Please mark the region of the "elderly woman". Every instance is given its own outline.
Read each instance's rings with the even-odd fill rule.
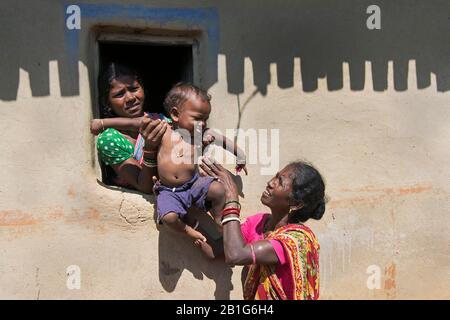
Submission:
[[[227,262],[233,265],[250,265],[244,285],[244,299],[251,300],[282,299],[298,300],[319,298],[319,245],[316,237],[310,228],[303,224],[309,219],[321,219],[325,210],[324,182],[319,172],[310,165],[303,162],[294,162],[288,165],[280,171],[269,181],[261,197],[261,202],[270,209],[271,213],[261,213],[248,217],[245,223],[240,224],[240,207],[237,188],[228,171],[210,159],[204,157],[201,167],[205,173],[218,178],[224,185],[226,192],[226,204],[222,214],[223,237],[225,258]]]
[[[157,175],[156,160],[156,154],[162,138],[168,126],[167,122],[144,115],[144,108],[145,95],[142,83],[136,72],[123,65],[111,63],[99,79],[100,102],[104,119],[94,119],[91,124],[91,133],[100,134],[97,141],[97,147],[100,159],[104,164],[111,167],[114,171],[115,175],[112,180],[117,185],[132,188],[145,193],[152,193],[153,187],[152,177]],[[115,117],[128,118],[115,121]],[[121,129],[117,130],[115,124],[120,124]]]

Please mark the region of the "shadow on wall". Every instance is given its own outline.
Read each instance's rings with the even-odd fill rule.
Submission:
[[[352,90],[362,90],[365,86],[365,62],[370,60],[372,67],[373,91],[387,90],[388,62],[393,60],[394,72],[394,90],[407,91],[408,61],[416,60],[417,87],[421,89],[431,86],[431,73],[436,75],[437,92],[450,91],[450,43],[447,38],[450,28],[450,2],[446,0],[403,0],[389,1],[347,0],[343,1],[287,0],[282,2],[271,0],[250,0],[244,1],[231,0],[224,2],[218,2],[216,7],[220,21],[220,53],[226,55],[228,91],[234,94],[242,93],[244,89],[244,58],[249,57],[252,62],[254,82],[259,92],[265,95],[270,79],[269,64],[276,63],[278,84],[282,88],[293,87],[294,58],[300,58],[302,83],[304,92],[313,92],[318,88],[317,80],[326,77],[329,91],[343,89],[343,62],[349,63],[350,73],[350,86]],[[79,95],[78,72],[69,64],[70,54],[65,46],[64,30],[65,20],[63,5],[46,5],[33,1],[3,1],[0,5],[0,20],[6,28],[0,29],[2,48],[0,52],[0,100],[16,100],[19,81],[19,67],[29,72],[33,96],[49,96],[49,61],[58,60],[61,95],[66,96]],[[377,4],[381,9],[381,30],[367,30],[367,6]],[[217,70],[206,68],[211,74],[205,86],[210,87],[216,79]],[[191,1],[192,7],[204,5],[203,1]],[[170,6],[187,6],[182,2],[173,1]],[[164,7],[164,2],[154,2],[155,8]],[[100,1],[89,1],[100,5]],[[91,61],[83,61],[87,66]]]
[[[394,89],[398,91],[407,90],[408,60],[416,60],[417,87],[421,89],[430,86],[430,73],[436,73],[437,91],[450,91],[450,43],[447,38],[450,27],[450,3],[444,0],[420,1],[401,0],[391,1],[368,1],[364,0],[326,1],[303,0],[277,1],[258,0],[241,2],[227,1],[220,10],[221,20],[221,52],[226,56],[228,83],[228,91],[236,94],[244,92],[244,58],[249,57],[252,62],[254,83],[260,93],[265,94],[270,80],[269,64],[276,63],[278,87],[283,88],[293,87],[294,58],[299,56],[303,90],[310,93],[318,88],[318,78],[326,78],[329,91],[343,89],[343,63],[348,62],[350,71],[350,89],[361,90],[365,88],[365,62],[370,61],[372,65],[373,90],[382,91],[387,89],[387,77],[388,61],[393,61],[394,69]],[[369,30],[366,26],[366,20],[370,15],[366,13],[367,6],[377,4],[381,9],[381,30]],[[238,7],[240,14],[235,14]]]

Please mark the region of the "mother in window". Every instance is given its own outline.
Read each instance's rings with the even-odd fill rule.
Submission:
[[[111,63],[99,78],[99,88],[102,119],[93,119],[91,125],[91,133],[98,135],[97,146],[100,160],[106,165],[110,167],[109,172],[113,177],[109,178],[114,184],[138,190],[144,193],[152,193],[153,183],[152,177],[157,175],[156,156],[159,145],[168,125],[163,116],[155,114],[144,114],[144,106],[145,96],[143,84],[137,73],[131,69],[123,65]]]

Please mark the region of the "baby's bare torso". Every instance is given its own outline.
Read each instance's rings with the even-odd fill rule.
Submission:
[[[194,145],[189,142],[191,141],[184,141],[179,133],[174,133],[173,128],[168,128],[162,139],[157,158],[159,178],[162,184],[168,187],[175,187],[180,186],[189,181],[195,174],[197,170],[197,166],[194,161]]]

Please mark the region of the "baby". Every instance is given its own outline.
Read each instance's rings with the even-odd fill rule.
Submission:
[[[191,84],[180,83],[174,86],[168,93],[164,102],[164,107],[172,122],[172,127],[168,128],[162,139],[157,155],[157,162],[159,179],[154,188],[157,194],[157,207],[158,219],[175,231],[184,232],[196,243],[207,240],[200,232],[185,224],[182,220],[191,206],[195,206],[204,211],[210,211],[216,222],[220,225],[220,214],[224,206],[224,190],[222,184],[211,177],[200,177],[195,159],[195,148],[199,148],[213,142],[232,152],[237,158],[237,171],[243,170],[247,173],[245,165],[245,154],[230,140],[206,127],[206,123],[211,112],[210,97],[205,91]],[[113,127],[117,129],[138,128],[139,124],[131,124],[130,121],[141,121],[134,119],[110,118],[112,119],[103,119],[102,128]]]

